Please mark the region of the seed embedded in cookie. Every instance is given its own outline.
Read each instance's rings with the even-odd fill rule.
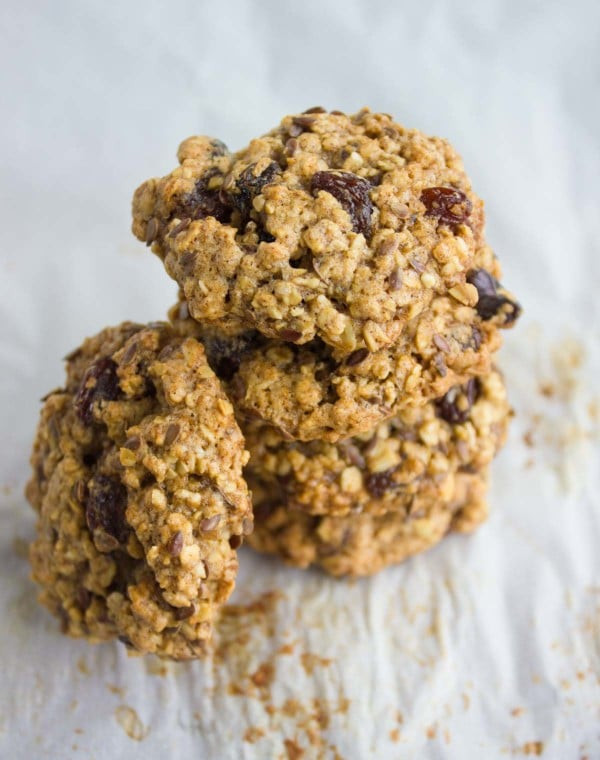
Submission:
[[[32,455],[33,476],[27,487],[27,496],[39,514],[37,535],[30,552],[34,578],[42,587],[41,601],[61,618],[65,632],[98,641],[117,637],[134,650],[183,660],[204,653],[217,610],[233,590],[237,568],[236,548],[251,529],[252,516],[249,494],[241,473],[248,457],[231,405],[207,362],[202,344],[190,337],[179,336],[164,322],[143,326],[126,322],[89,339],[67,359],[67,385],[46,397]]]

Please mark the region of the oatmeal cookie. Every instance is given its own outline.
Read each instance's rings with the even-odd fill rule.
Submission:
[[[375,353],[399,341],[407,324],[427,313],[433,300],[446,296],[458,307],[477,307],[480,285],[472,280],[475,252],[483,243],[483,203],[473,192],[459,156],[447,142],[398,125],[389,115],[363,110],[352,116],[317,108],[299,115],[286,116],[279,126],[232,155],[220,141],[204,137],[192,137],[182,143],[178,152],[180,166],[164,178],[147,180],[135,193],[133,201],[133,233],[163,259],[166,270],[180,284],[194,319],[221,329],[256,329],[261,335],[297,346],[317,340],[334,350],[337,359]],[[512,322],[519,308],[507,293],[502,301],[486,300],[486,309],[500,321]],[[490,280],[483,287],[497,293]]]
[[[404,408],[398,415],[380,423],[369,433],[333,443],[317,440],[308,442],[290,441],[275,429],[253,419],[242,425],[250,458],[244,475],[253,494],[253,503],[258,512],[264,503],[275,503],[311,514],[340,516],[363,513],[380,514],[391,511],[408,512],[415,497],[424,497],[444,503],[453,497],[457,474],[478,472],[488,466],[505,440],[511,412],[502,378],[496,370],[486,377],[469,379],[465,385],[452,387],[444,396],[421,407]]]
[[[67,384],[46,396],[31,459],[33,474],[25,493],[39,515],[36,538],[30,552],[34,579],[42,586],[41,601],[62,619],[64,632],[98,641],[118,636],[130,649],[180,659],[198,656],[209,638],[216,611],[232,592],[237,570],[236,549],[252,526],[250,498],[241,473],[248,457],[231,405],[207,363],[202,345],[192,338],[179,336],[166,324],[139,325],[128,323],[103,330],[67,357]]]
[[[477,249],[474,262],[477,267],[468,274],[490,301],[483,301],[486,309],[460,304],[447,295],[433,298],[427,311],[409,322],[395,345],[372,352],[362,348],[345,358],[318,338],[302,346],[266,338],[255,330],[219,329],[199,323],[190,317],[188,304],[184,301],[170,311],[170,318],[177,332],[197,337],[204,342],[209,363],[227,387],[239,417],[257,417],[282,431],[287,437],[304,441],[320,439],[332,442],[368,431],[403,407],[420,405],[447,392],[452,386],[490,371],[492,357],[501,344],[499,327],[507,325],[500,307],[492,314],[492,299],[499,303],[512,298],[497,286],[493,295],[487,286],[498,281],[501,269],[490,247],[483,246]]]
[[[342,517],[309,515],[300,511],[291,511],[282,506],[266,503],[255,511],[256,528],[249,540],[250,545],[258,551],[278,555],[288,564],[304,568],[315,564],[334,576],[359,576],[375,574],[388,565],[395,564],[438,543],[450,531],[469,532],[487,517],[486,490],[486,472],[478,473],[459,473],[455,478],[453,495],[445,502],[425,494],[417,494],[406,515],[398,512],[387,512],[381,515],[361,514]]]

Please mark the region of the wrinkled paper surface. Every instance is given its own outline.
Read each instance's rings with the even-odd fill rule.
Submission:
[[[431,2],[426,5],[368,1],[105,3],[95,0],[31,3],[9,0],[1,5],[2,247],[0,253],[0,404],[2,419],[0,470],[0,633],[1,639],[0,756],[16,758],[218,758],[498,758],[541,754],[547,758],[600,758],[600,539],[599,496],[600,251],[597,219],[600,206],[599,6],[591,2]],[[21,493],[41,395],[62,383],[61,356],[108,323],[161,318],[177,293],[160,264],[129,232],[129,203],[133,190],[144,178],[171,170],[178,141],[193,133],[215,134],[236,149],[272,126],[283,114],[317,104],[354,111],[365,104],[394,114],[400,122],[448,137],[462,154],[476,190],[487,201],[488,237],[502,260],[506,282],[526,308],[519,326],[508,335],[501,358],[516,414],[509,442],[493,467],[490,521],[471,537],[452,536],[432,551],[370,579],[348,582],[290,569],[243,549],[234,609],[218,631],[215,661],[176,665],[127,656],[120,643],[92,646],[62,637],[52,616],[37,605],[24,554],[35,520]]]

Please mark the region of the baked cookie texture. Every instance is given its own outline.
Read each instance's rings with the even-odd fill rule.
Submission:
[[[379,424],[368,433],[332,444],[322,440],[303,442],[286,440],[278,431],[255,420],[242,425],[250,458],[244,474],[252,492],[255,512],[281,505],[290,511],[303,511],[310,514],[338,516],[395,512],[402,517],[410,515],[416,498],[442,504],[453,498],[456,478],[462,473],[477,473],[486,469],[505,440],[511,412],[502,379],[496,370],[486,376],[469,380],[466,384],[454,387],[441,398],[422,407],[410,408]]]
[[[45,400],[31,458],[33,473],[25,494],[38,513],[37,535],[30,552],[34,579],[42,586],[41,601],[62,620],[64,632],[98,641],[118,637],[132,650],[183,659],[202,654],[218,609],[233,590],[237,568],[236,549],[253,526],[250,498],[241,470],[249,459],[231,405],[207,363],[202,345],[192,338],[178,336],[165,323],[142,325],[127,323],[104,330],[68,356],[66,386],[50,393]]]
[[[358,576],[371,575],[390,565],[398,563],[435,545],[450,532],[470,532],[487,517],[486,491],[487,475],[485,470],[477,473],[459,473],[454,480],[454,491],[447,500],[441,501],[417,494],[407,517],[391,511],[376,515],[364,513],[342,517],[310,515],[304,512],[288,510],[283,506],[265,505],[255,509],[255,531],[249,539],[250,545],[258,551],[277,555],[287,564],[303,568],[314,565],[335,576]]]
[[[309,113],[285,117],[279,126],[232,155],[221,141],[197,136],[184,141],[177,152],[180,166],[164,178],[147,180],[135,193],[133,201],[133,232],[160,256],[168,273],[180,284],[193,319],[222,328],[255,329],[266,337],[301,345],[317,339],[331,348],[336,359],[375,352],[397,342],[408,323],[427,310],[435,297],[447,295],[461,305],[476,306],[479,288],[469,277],[477,248],[483,245],[483,203],[474,193],[459,157],[447,142],[397,125],[390,116],[363,110],[352,116],[313,108]],[[507,298],[500,311],[507,322],[514,318],[516,306]]]

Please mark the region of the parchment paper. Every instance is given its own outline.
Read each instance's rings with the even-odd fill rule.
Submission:
[[[0,466],[0,634],[1,638],[0,757],[21,758],[361,758],[493,758],[543,753],[544,758],[600,758],[600,539],[599,494],[600,253],[597,234],[600,203],[599,4],[590,2],[359,2],[109,2],[74,0],[49,3],[5,0],[0,8],[1,150],[0,384],[2,427]],[[127,657],[121,644],[92,646],[62,638],[52,617],[36,604],[24,550],[35,520],[21,493],[41,395],[62,382],[61,356],[107,323],[161,318],[176,295],[160,264],[128,233],[131,191],[146,177],[170,170],[178,142],[191,133],[215,134],[236,149],[275,124],[283,114],[318,104],[355,111],[364,104],[393,113],[400,122],[448,137],[462,153],[477,192],[487,200],[488,238],[501,257],[507,282],[527,310],[501,357],[516,413],[509,443],[493,467],[490,521],[472,537],[453,537],[431,552],[358,583],[335,581],[320,573],[294,571],[244,550],[234,609],[218,632],[215,662],[174,665]]]

